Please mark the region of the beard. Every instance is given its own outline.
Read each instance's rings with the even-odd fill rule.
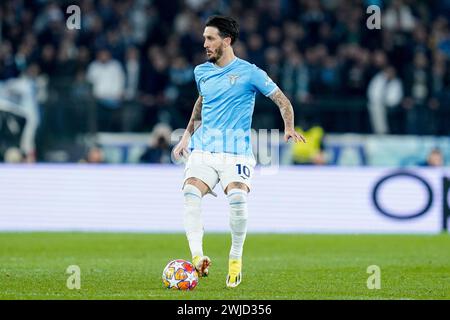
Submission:
[[[212,63],[216,63],[223,55],[223,47],[221,46],[217,48],[214,53],[208,60],[208,61]]]

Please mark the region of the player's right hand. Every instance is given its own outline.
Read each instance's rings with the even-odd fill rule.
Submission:
[[[189,141],[185,139],[181,139],[181,140],[174,148],[172,153],[175,161],[179,161],[182,158],[188,159],[186,158],[189,156],[189,152],[187,148],[189,143]]]

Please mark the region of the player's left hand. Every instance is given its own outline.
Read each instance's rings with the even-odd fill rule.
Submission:
[[[285,142],[288,142],[291,137],[295,143],[300,142],[306,143],[306,141],[305,137],[296,131],[295,130],[294,128],[287,128],[285,131],[284,138]]]

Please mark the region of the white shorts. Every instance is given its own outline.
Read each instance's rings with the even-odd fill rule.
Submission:
[[[184,182],[189,178],[194,177],[199,179],[208,185],[210,193],[215,196],[218,196],[212,191],[219,181],[220,181],[223,191],[232,182],[240,182],[246,184],[249,190],[251,189],[251,178],[253,177],[254,169],[256,162],[254,157],[249,156],[237,155],[226,153],[212,153],[207,151],[193,150],[189,156],[185,167]]]

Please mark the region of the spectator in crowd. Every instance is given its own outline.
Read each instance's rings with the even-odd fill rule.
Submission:
[[[4,158],[4,162],[7,163],[21,163],[25,162],[26,158],[26,156],[23,152],[23,151],[16,147],[10,147],[5,151]]]
[[[406,134],[425,134],[430,132],[425,126],[427,124],[419,119],[426,117],[428,106],[432,97],[432,77],[427,56],[422,52],[417,52],[414,56],[413,64],[408,68],[405,77],[404,86],[405,96],[402,105],[406,112],[405,121],[406,126],[405,131]]]
[[[120,110],[122,106],[122,99],[124,98],[125,80],[125,75],[122,67],[118,60],[112,59],[110,51],[106,48],[102,48],[97,53],[96,60],[89,65],[87,72],[87,80],[93,84],[93,94],[97,104],[97,126],[99,131],[119,131],[120,125]]]
[[[169,74],[170,84],[169,88],[170,94],[169,98],[171,106],[170,111],[171,119],[170,124],[175,128],[179,128],[185,126],[185,119],[190,118],[192,111],[192,103],[198,96],[197,88],[194,81],[194,67],[189,63],[185,57],[180,55],[175,57],[169,69]]]
[[[299,147],[298,144],[293,144],[291,148],[292,148],[292,158],[293,164],[298,165],[325,165],[327,161],[324,151],[324,147],[323,143],[324,137],[324,131],[322,127],[315,125],[305,130],[299,127],[296,128],[296,130],[303,135],[308,142],[304,147]]]
[[[277,48],[279,47],[268,47],[265,51],[265,55],[264,53],[265,59],[266,71],[267,73],[275,83],[279,83],[280,82],[281,74],[281,51]]]
[[[88,148],[85,158],[81,159],[78,163],[98,164],[106,163],[103,150],[100,145],[95,145]]]
[[[84,46],[80,46],[77,51],[76,60],[76,68],[77,72],[82,72],[85,74],[91,61],[91,52],[88,47]]]
[[[320,76],[321,90],[324,96],[335,96],[338,92],[341,85],[341,78],[340,69],[338,65],[337,59],[333,56],[327,55],[324,59],[322,68]]]
[[[92,98],[92,85],[86,80],[85,70],[79,68],[72,83],[70,92],[68,92],[67,97],[68,102],[67,107],[70,108],[70,112],[71,120],[67,125],[70,130],[70,134],[75,134],[80,131],[85,132],[94,133],[96,132],[95,113],[95,104]],[[83,109],[80,105],[84,106]]]
[[[309,90],[309,78],[308,69],[304,63],[303,57],[300,53],[295,51],[290,51],[285,61],[282,69],[281,78],[281,84],[285,92],[291,100],[296,100],[302,102],[306,102],[310,99]]]
[[[139,50],[135,47],[131,47],[127,48],[126,52],[125,65],[125,80],[124,99],[128,101],[136,99],[138,91],[139,86],[140,64],[140,57]]]
[[[375,75],[381,71],[386,67],[388,63],[388,59],[386,53],[382,50],[376,50],[372,53],[371,58],[372,62],[369,68],[369,79],[372,79]]]
[[[115,29],[107,30],[106,33],[106,42],[105,46],[106,46],[111,54],[112,59],[118,61],[123,61],[123,59],[125,55],[125,41],[121,36],[120,30],[113,28]]]
[[[369,84],[367,92],[368,100],[368,109],[373,132],[377,134],[386,134],[390,133],[390,129],[388,119],[392,112],[397,112],[400,103],[403,97],[403,89],[401,80],[397,77],[395,69],[391,66],[387,66],[380,72],[373,77]]]
[[[450,86],[450,75],[447,60],[444,54],[439,51],[435,51],[433,58],[433,64],[431,68],[432,86],[432,96],[428,104],[429,110],[428,108],[429,114],[428,123],[430,127],[431,134],[438,135],[450,135],[450,127],[448,124],[448,120],[450,116],[450,106],[448,103],[450,97],[448,89]]]
[[[257,33],[253,33],[248,36],[247,49],[248,59],[258,66],[262,66],[264,62],[263,47],[263,41],[261,36]]]
[[[14,58],[19,74],[24,71],[27,67],[32,61],[33,48],[31,43],[23,41],[19,46]]]
[[[410,32],[415,28],[416,19],[413,14],[411,8],[405,4],[403,0],[393,0],[386,10],[384,14],[382,19],[383,23],[382,27],[386,28],[390,32]]]
[[[163,121],[180,128],[189,116],[197,93],[192,71],[194,66],[205,61],[201,31],[203,20],[211,13],[231,15],[241,22],[241,32],[236,49],[239,55],[267,71],[274,81],[280,84],[299,107],[300,115],[306,110],[328,132],[370,132],[369,123],[375,133],[405,133],[445,135],[450,133],[447,119],[450,115],[450,69],[448,65],[450,50],[449,6],[441,1],[398,0],[384,1],[321,1],[309,0],[287,1],[221,1],[191,0],[186,2],[157,0],[97,1],[80,1],[82,16],[80,30],[68,30],[65,25],[65,12],[67,1],[9,1],[0,2],[0,80],[15,79],[32,65],[37,64],[49,82],[49,102],[42,105],[42,132],[62,132],[69,124],[82,135],[87,126],[72,125],[72,114],[62,110],[69,104],[85,110],[79,114],[90,115],[90,103],[86,103],[85,80],[92,84],[92,94],[98,113],[97,131],[151,131],[156,124]],[[382,5],[381,30],[369,30],[366,26],[366,7],[371,4]],[[277,126],[279,118],[258,100],[255,110],[255,125],[261,121]],[[359,105],[351,112],[358,112],[365,117],[357,127],[345,108],[350,105]],[[70,92],[75,78],[78,85],[76,95]],[[69,103],[60,97],[79,99]],[[404,84],[405,100],[401,95],[400,87]],[[399,109],[397,101],[399,97],[404,101]],[[393,69],[396,75],[390,78]]]
[[[53,77],[55,72],[56,66],[56,52],[55,47],[51,44],[47,44],[43,46],[41,51],[41,55],[39,59],[39,63],[41,70],[41,72],[49,77]]]
[[[421,163],[418,164],[422,166],[435,167],[442,167],[444,164],[444,158],[442,153],[440,149],[438,148],[433,148],[429,153],[425,161]]]
[[[124,62],[125,72],[125,77],[124,100],[121,125],[121,131],[128,132],[135,132],[139,130],[140,120],[142,117],[142,110],[139,105],[138,100],[140,75],[141,71],[140,53],[137,47],[131,46],[126,49],[125,64]]]
[[[170,141],[171,129],[166,125],[161,123],[156,125],[152,133],[149,145],[146,148],[140,157],[140,163],[157,163],[164,164],[171,163],[171,154]]]
[[[13,48],[10,41],[5,41],[0,42],[0,81],[19,76],[19,71],[14,57]]]
[[[347,48],[346,57],[345,61],[342,65],[342,70],[341,77],[343,92],[350,97],[354,97],[363,96],[366,90],[368,83],[369,79],[368,78],[370,55],[368,51],[356,45],[348,45]]]
[[[143,128],[151,128],[157,123],[161,121],[162,112],[167,105],[167,101],[166,90],[169,84],[169,69],[168,60],[159,46],[151,46],[148,51],[146,59],[141,70],[140,85],[140,101],[143,107]]]
[[[69,44],[65,46],[62,45],[58,47],[57,55],[56,60],[55,66],[53,72],[53,77],[50,78],[52,83],[58,87],[62,85],[68,86],[74,78],[76,71],[77,64],[75,59],[74,52]]]
[[[28,162],[35,162],[36,150],[35,137],[39,122],[38,85],[38,79],[40,72],[39,66],[36,64],[30,64],[19,78],[12,78],[0,84],[0,100],[2,100],[20,115],[24,117],[26,121],[21,135],[20,148],[25,154]]]

